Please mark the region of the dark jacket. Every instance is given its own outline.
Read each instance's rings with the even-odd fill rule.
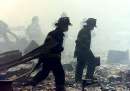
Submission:
[[[52,58],[50,59],[61,57],[61,52],[64,50],[63,45],[63,40],[64,36],[63,32],[57,29],[56,30],[49,32],[47,36],[43,45],[45,48],[45,45],[47,49],[47,46],[51,45],[50,41],[51,42],[55,44],[55,45],[50,48],[49,50],[50,51],[45,54],[40,56],[40,59],[44,60],[42,59],[46,59],[50,58],[48,59]]]
[[[79,32],[77,37],[75,50],[74,55],[76,57],[80,55],[87,55],[88,54],[90,50],[91,38],[91,32],[86,30],[85,26],[84,28],[82,28]]]
[[[39,56],[39,60],[36,66],[35,66],[33,71],[39,67],[41,63],[48,62],[48,60],[53,60],[51,61],[55,60],[55,59],[60,61],[61,57],[61,52],[65,49],[63,47],[63,43],[64,33],[59,30],[60,29],[56,29],[53,31],[49,32],[45,40],[43,45],[41,45],[45,47],[43,48],[48,48],[48,46],[52,45],[50,44],[54,45],[50,48],[49,46],[50,49],[48,49],[50,50],[45,53],[44,51],[44,54]],[[54,44],[52,44],[53,42]]]
[[[50,53],[54,54],[58,54],[61,55],[61,53],[63,50],[63,39],[64,35],[62,31],[61,33],[61,31],[57,29],[53,31],[48,34],[48,36],[50,36],[53,40],[54,41],[56,42],[56,46],[52,47]],[[48,40],[46,38],[45,44]]]

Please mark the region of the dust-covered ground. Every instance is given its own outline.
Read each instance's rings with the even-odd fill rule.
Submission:
[[[85,85],[84,91],[130,91],[130,71],[126,65],[102,65],[104,66],[97,67],[95,71],[95,76],[97,79],[97,83],[90,85]],[[15,82],[14,80],[13,87],[14,91],[55,91],[55,87],[54,78],[52,73],[50,73],[48,77],[43,81],[36,86],[37,87],[26,86],[22,86],[23,83],[32,78],[30,77],[26,77],[26,76],[16,80]],[[65,88],[66,86],[66,91],[82,91],[82,86],[84,85],[75,83],[74,76],[75,72],[74,70],[70,71],[69,71],[65,69],[66,76]],[[13,76],[9,78],[11,79],[17,78],[17,76],[21,76],[19,75],[25,73],[25,70],[22,69],[19,73],[17,72],[15,72],[11,74],[8,73],[8,75]],[[30,70],[26,70],[27,73]],[[14,73],[15,75],[15,76],[13,75]]]

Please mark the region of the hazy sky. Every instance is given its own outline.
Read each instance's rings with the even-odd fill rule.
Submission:
[[[97,18],[97,29],[95,29],[96,36],[93,38],[93,42],[94,41],[92,46],[94,50],[99,50],[112,49],[116,49],[125,50],[130,48],[130,27],[129,29],[130,23],[130,0],[0,0],[0,19],[4,20],[10,27],[21,26],[26,26],[31,23],[31,18],[34,16],[39,16],[40,20],[41,28],[42,26],[43,31],[50,31],[52,28],[54,23],[62,13],[62,12],[66,12],[66,13],[70,18],[71,21],[73,25],[70,29],[69,35],[68,35],[70,39],[75,38],[78,31],[80,29],[82,20],[91,17]]]

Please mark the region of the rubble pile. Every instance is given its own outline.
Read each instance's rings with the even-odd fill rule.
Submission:
[[[130,71],[127,66],[119,65],[118,66],[112,65],[103,65],[101,66],[96,68],[94,76],[98,79],[97,80],[99,84],[99,86],[93,85],[87,86],[85,87],[85,91],[130,91]],[[19,79],[14,81],[13,83],[13,87],[14,91],[55,91],[55,87],[54,78],[52,73],[50,73],[47,79],[40,83],[35,87],[28,86],[24,87],[22,85],[24,82],[31,79],[33,75],[29,77],[28,76],[24,76]],[[75,83],[75,81],[74,77],[75,73],[74,69],[72,70],[69,69],[67,70],[65,65],[65,76],[66,81],[65,83],[66,91],[82,91],[82,85],[80,84]],[[27,72],[30,71],[30,70],[34,64],[32,63],[28,63],[24,64],[20,65],[22,66],[18,66],[14,68],[9,69],[6,75],[7,78],[11,80],[18,78],[18,77]]]
[[[99,83],[100,83],[102,89],[108,89],[114,91],[119,91],[116,89],[124,89],[120,91],[130,91],[129,85],[130,82],[129,77],[130,79],[128,67],[123,65],[117,65],[119,66],[115,65],[117,66],[113,65],[108,65],[106,66],[100,66],[100,67],[96,69],[95,73],[95,77],[97,78]]]

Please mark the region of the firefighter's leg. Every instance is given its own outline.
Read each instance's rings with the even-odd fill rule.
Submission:
[[[77,62],[75,75],[75,81],[77,82],[81,82],[82,80],[83,70],[85,66],[85,61],[81,60],[83,59],[77,58]]]
[[[32,81],[33,81],[33,84],[31,84],[35,86],[36,85],[47,77],[50,71],[50,67],[47,67],[50,65],[43,64],[42,70],[34,77]]]
[[[47,77],[50,71],[49,67],[47,65],[43,65],[43,66],[42,70],[35,75],[30,83],[26,84],[29,85],[36,86],[36,85]]]
[[[96,65],[95,67],[94,63],[90,62],[89,64],[88,62],[87,69],[86,78],[89,79],[93,79],[95,77],[93,77]]]
[[[55,77],[56,91],[65,91],[65,86],[64,88],[65,82],[65,75],[64,70],[60,61],[61,60],[55,60],[55,64],[53,65],[53,69],[52,70]]]

